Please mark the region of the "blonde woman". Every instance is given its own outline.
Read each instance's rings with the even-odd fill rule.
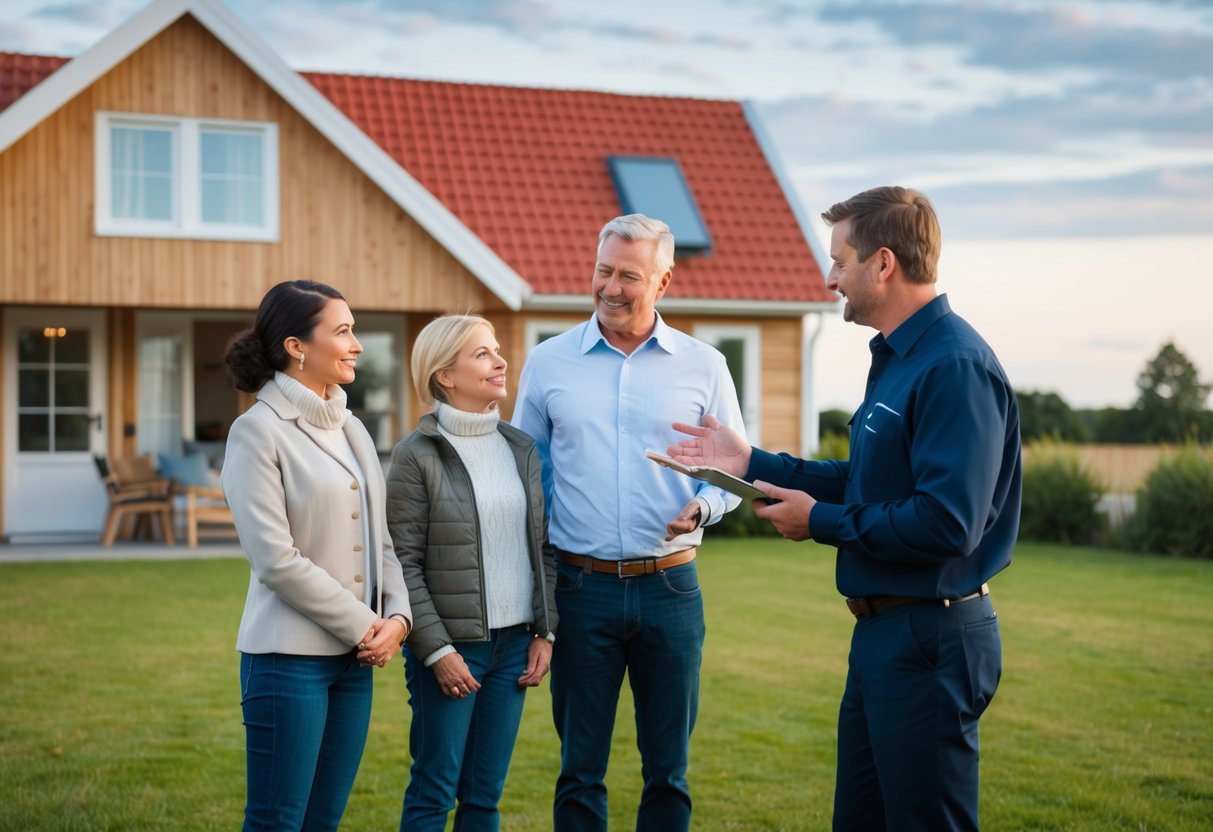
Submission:
[[[237,639],[247,758],[246,830],[337,830],[365,747],[371,709],[373,665],[383,667],[398,650],[411,625],[408,591],[385,529],[385,485],[376,449],[366,429],[347,409],[342,385],[352,382],[362,348],[354,334],[354,320],[341,293],[322,283],[298,279],[275,285],[262,300],[253,327],[234,337],[224,356],[237,389],[257,393],[257,402],[231,426],[225,457],[223,486],[252,575]]]
[[[452,315],[435,319],[420,332],[413,351],[411,370],[419,397],[434,410],[421,418],[418,428],[395,447],[388,478],[388,524],[408,587],[415,623],[404,649],[406,682],[413,714],[410,731],[411,777],[404,798],[401,828],[414,832],[445,829],[449,812],[456,807],[455,830],[497,829],[501,796],[523,708],[525,689],[539,684],[548,671],[556,627],[554,560],[545,550],[544,506],[539,461],[531,437],[499,418],[498,403],[507,396],[506,369],[491,323],[475,315]]]

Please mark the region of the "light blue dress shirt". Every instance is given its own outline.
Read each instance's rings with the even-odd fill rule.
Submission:
[[[536,438],[549,520],[549,542],[561,550],[608,560],[661,556],[699,545],[703,528],[666,542],[666,526],[692,498],[699,498],[711,524],[740,503],[741,498],[653,463],[644,456],[647,449],[661,452],[683,437],[670,427],[674,421],[696,424],[708,413],[745,435],[735,388],[723,356],[714,348],[666,325],[658,314],[653,334],[629,356],[609,344],[601,333],[596,317],[536,346],[529,355],[521,377],[513,424]]]

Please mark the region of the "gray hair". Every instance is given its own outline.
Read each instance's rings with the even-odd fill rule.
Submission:
[[[464,343],[476,327],[483,325],[495,332],[493,325],[482,316],[467,314],[449,314],[434,319],[421,330],[413,347],[411,359],[411,369],[413,385],[423,405],[432,407],[436,400],[449,404],[449,394],[437,381],[436,374],[453,366]]]
[[[659,275],[674,268],[675,239],[667,224],[659,220],[637,213],[617,217],[604,225],[599,235],[599,251],[607,238],[613,234],[629,241],[654,240],[658,243],[655,258],[655,267]]]

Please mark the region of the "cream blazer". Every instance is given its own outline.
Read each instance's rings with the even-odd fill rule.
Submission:
[[[357,475],[326,449],[317,428],[303,418],[272,379],[258,392],[256,403],[233,423],[228,437],[221,481],[252,574],[237,640],[237,650],[249,653],[276,652],[299,655],[340,655],[357,645],[379,615],[367,601],[371,586],[379,589],[373,602],[384,618],[401,613],[412,622],[407,588],[387,530],[385,515],[385,487],[381,465],[374,444],[362,423],[351,415],[343,429],[366,480],[370,541],[364,540]]]

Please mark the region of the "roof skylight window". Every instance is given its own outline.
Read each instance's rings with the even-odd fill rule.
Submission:
[[[667,223],[675,237],[677,252],[681,254],[709,254],[712,246],[711,237],[677,160],[669,157],[609,156],[606,161],[624,213],[641,213]]]

